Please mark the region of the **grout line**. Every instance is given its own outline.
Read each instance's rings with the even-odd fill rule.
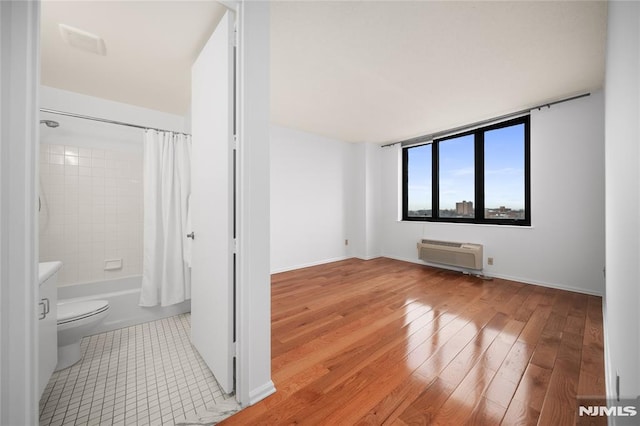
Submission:
[[[41,426],[49,426],[53,424],[77,424],[97,421],[101,424],[117,424],[131,421],[143,424],[164,422],[168,417],[176,421],[192,415],[200,409],[207,410],[207,400],[216,401],[216,395],[223,395],[219,385],[200,356],[192,346],[189,338],[190,314],[182,314],[177,316],[85,337],[80,345],[84,357],[78,364],[53,374],[40,400],[39,412]]]

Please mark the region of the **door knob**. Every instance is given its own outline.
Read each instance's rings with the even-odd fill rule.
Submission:
[[[192,231],[191,233],[187,234],[187,238],[195,239],[194,232]]]

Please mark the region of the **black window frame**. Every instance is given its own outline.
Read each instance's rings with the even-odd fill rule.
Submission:
[[[432,195],[431,217],[424,217],[408,216],[408,167],[409,149],[424,145],[420,144],[402,148],[402,221],[462,223],[500,225],[531,226],[530,155],[530,116],[526,115],[517,118],[436,139],[431,142],[432,148],[432,162],[431,166],[432,180]],[[487,131],[524,124],[524,180],[525,202],[524,211],[525,215],[524,219],[493,218],[485,218],[484,163],[484,135]],[[474,192],[475,198],[474,203],[475,217],[469,218],[440,217],[439,204],[439,143],[449,140],[469,135],[474,135]]]

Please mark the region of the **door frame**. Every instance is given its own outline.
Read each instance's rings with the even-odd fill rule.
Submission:
[[[36,173],[37,169],[38,111],[40,3],[36,1],[0,1],[0,44],[1,48],[0,89],[1,96],[0,113],[0,274],[1,278],[0,291],[0,424],[38,424],[38,335],[36,310],[38,293],[37,256]]]
[[[269,163],[270,77],[270,39],[270,2],[253,1],[221,2],[236,12],[236,128],[237,132],[236,163],[236,398],[244,406],[252,405],[275,392],[275,387],[271,379],[271,305],[270,252],[270,176]]]

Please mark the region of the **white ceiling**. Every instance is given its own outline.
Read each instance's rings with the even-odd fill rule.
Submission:
[[[409,1],[292,1],[271,3],[271,118],[273,123],[351,142],[385,142],[409,138],[496,116],[552,100],[600,88],[603,84],[606,29],[606,2],[581,1],[512,1],[506,2]],[[43,5],[42,84],[183,115],[188,110],[190,65],[225,9],[212,1],[74,2],[45,1]],[[102,36],[107,44],[107,57],[94,56],[62,44],[57,28],[58,21]]]
[[[226,9],[215,1],[69,1],[43,0],[41,11],[41,81],[44,85],[71,91],[182,115],[187,111],[190,103],[190,87],[191,65],[218,23]],[[68,45],[63,41],[58,28],[59,22],[101,37],[106,45],[106,56],[101,56],[83,51]]]

